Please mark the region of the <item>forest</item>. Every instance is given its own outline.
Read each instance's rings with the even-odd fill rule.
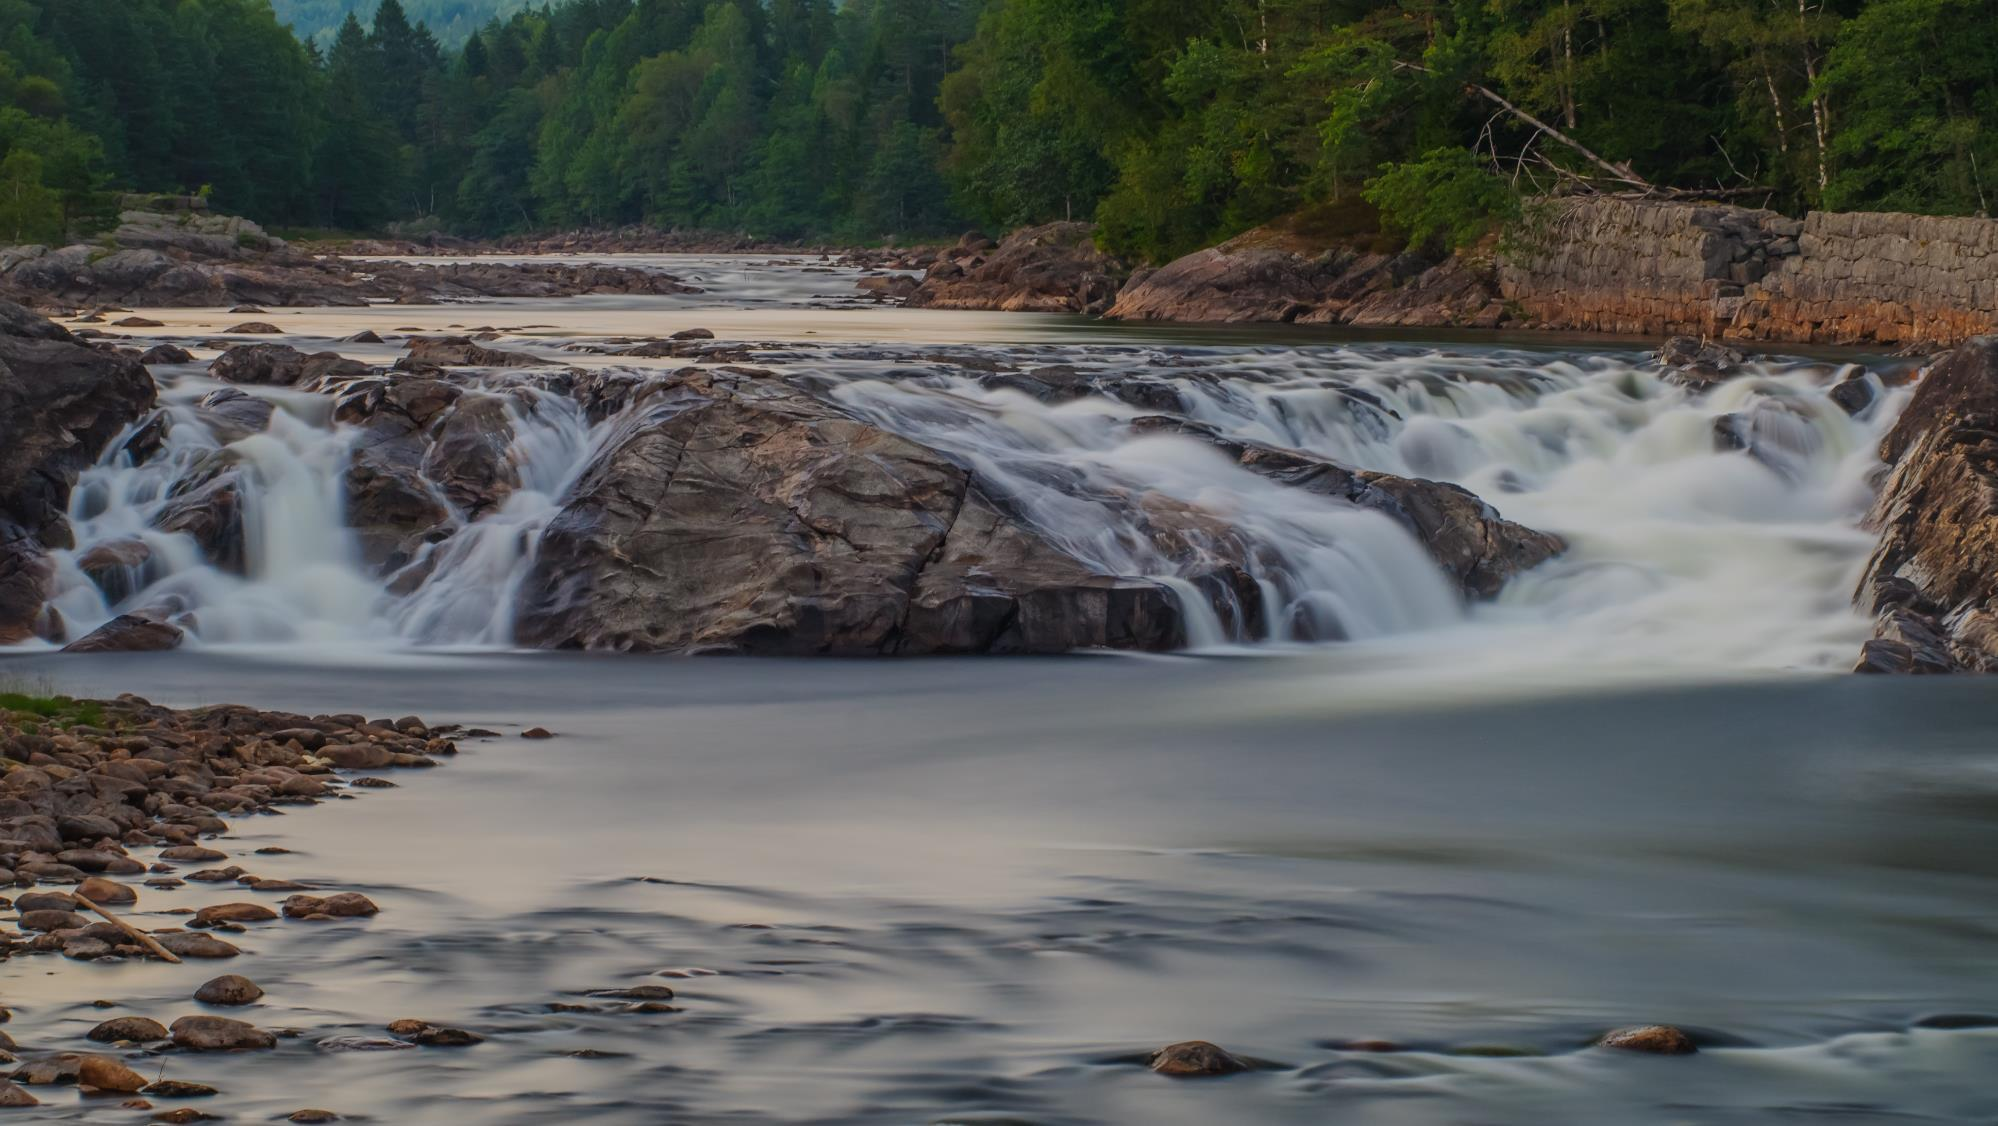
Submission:
[[[319,41],[300,41],[264,0],[0,0],[0,241],[52,240],[101,220],[112,190],[204,192],[215,206],[280,228],[477,235],[635,224],[791,239],[876,241],[1073,218],[1095,220],[1104,246],[1137,259],[1167,258],[1302,208],[1347,205],[1412,242],[1468,243],[1532,196],[1561,190],[1704,194],[1795,213],[1814,208],[1983,213],[1998,179],[1998,27],[1985,0],[1008,0],[571,0],[513,10],[447,44],[398,0],[383,0]]]

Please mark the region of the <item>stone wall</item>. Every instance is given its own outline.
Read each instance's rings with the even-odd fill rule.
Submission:
[[[1549,201],[1517,234],[1499,272],[1502,295],[1531,323],[1550,328],[1648,335],[1694,334],[1711,337],[1919,347],[1955,343],[1998,328],[1998,221],[1885,213],[1813,213],[1799,221],[1769,211],[1716,205],[1598,199]]]

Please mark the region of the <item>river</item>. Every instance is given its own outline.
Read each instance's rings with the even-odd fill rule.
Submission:
[[[244,576],[217,576],[187,559],[151,577],[200,602],[201,630],[176,654],[77,657],[25,651],[0,658],[0,674],[73,692],[423,717],[500,729],[439,771],[395,775],[401,787],[289,817],[238,822],[229,851],[283,844],[255,870],[367,892],[384,910],[367,923],[255,925],[235,966],[269,991],[253,1021],[303,1032],[268,1056],[166,1057],[168,1075],[223,1087],[214,1110],[252,1121],[315,1105],[387,1122],[1516,1123],[1987,1122],[1998,1115],[1998,755],[1989,739],[1998,683],[1848,676],[1864,626],[1846,600],[1870,544],[1860,530],[1874,438],[1899,406],[1894,391],[1854,419],[1823,397],[1851,356],[1797,357],[1697,397],[1656,377],[1631,341],[1362,338],[1281,330],[1178,330],[852,306],[849,275],[734,260],[668,260],[708,295],[271,313],[301,335],[511,325],[496,345],[604,365],[561,344],[700,327],[769,345],[756,364],[809,366],[845,404],[1010,479],[1048,528],[1090,526],[1039,470],[1053,462],[1225,507],[1280,549],[1298,604],[1325,609],[1345,638],[1217,636],[1187,655],[818,662],[515,653],[502,644],[505,611],[468,593],[506,580],[508,559],[478,583],[391,596],[351,565],[312,471],[341,450],[339,428],[284,394],[269,460],[291,531],[261,540]],[[1190,376],[1202,422],[1375,468],[1460,481],[1523,523],[1567,536],[1571,551],[1465,611],[1381,529],[1218,471],[1185,446],[1120,440],[1121,409],[1099,401],[1046,405],[943,370],[981,356]],[[91,1000],[171,1021],[200,971],[18,959],[0,967],[15,1034],[70,1041],[104,1015]],[[489,1040],[467,1051],[331,1053],[314,1045],[408,1016],[477,1029]],[[1274,1065],[1224,1080],[1172,1082],[1141,1067],[1150,1048],[1199,1037]],[[79,527],[118,531],[151,501],[134,470],[107,463],[79,494]],[[1665,1059],[1583,1047],[1604,1029],[1662,1020],[1695,1032],[1700,1055]],[[680,992],[673,1014],[550,1011],[593,990],[662,982]],[[201,338],[241,319],[215,311],[148,310],[163,338]],[[1759,452],[1716,450],[1716,417],[1763,418]],[[1381,428],[1332,399],[1357,385],[1394,413]],[[141,900],[141,912],[242,897],[193,888]],[[194,371],[159,373],[187,403],[214,389]],[[93,1121],[117,1111],[54,1097],[50,1117]],[[80,623],[113,610],[72,589],[64,610]],[[588,434],[535,447],[574,462]],[[396,348],[340,346],[383,362]],[[522,501],[513,531],[542,517]]]

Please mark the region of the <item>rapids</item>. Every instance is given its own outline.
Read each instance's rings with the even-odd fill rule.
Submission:
[[[921,338],[926,323],[950,332],[952,314],[857,309],[839,292],[852,275],[819,267],[697,259],[675,267],[708,292],[648,300],[650,331],[721,322],[753,344],[753,362],[801,378],[845,411],[961,460],[1062,548],[1105,572],[1154,578],[1178,588],[1196,650],[1346,640],[1474,668],[1529,663],[1692,670],[1831,667],[1849,659],[1865,629],[1846,600],[1869,543],[1855,523],[1869,499],[1873,447],[1901,400],[1880,387],[1870,408],[1850,417],[1826,392],[1857,368],[1834,360],[1774,360],[1704,393],[1671,382],[1637,350],[1524,342],[1423,343],[1268,334],[1257,340],[1021,318],[1025,343],[938,343]],[[596,420],[517,369],[470,377],[504,405],[517,488],[494,510],[467,516],[399,575],[371,574],[344,519],[340,477],[356,439],[322,394],[244,387],[276,407],[269,427],[254,434],[201,405],[225,386],[206,378],[204,356],[191,366],[155,368],[171,425],[163,454],[137,466],[118,444],[74,491],[75,549],[58,553],[55,605],[77,636],[122,611],[163,608],[184,615],[194,646],[504,648],[511,644],[515,597],[541,532],[622,417]],[[1465,606],[1406,531],[1382,515],[1275,484],[1231,464],[1204,443],[1134,427],[1162,395],[1221,436],[1293,448],[1360,468],[1463,484],[1516,521],[1567,538],[1570,552],[1516,580],[1495,601]],[[1249,547],[1265,604],[1258,620],[1214,608],[1140,525],[1133,499],[1157,496],[1208,512]],[[497,344],[575,366],[674,367],[682,361],[611,358],[573,350],[635,327],[636,309],[502,302],[480,314],[542,322],[505,330]],[[225,465],[241,467],[242,560],[228,569],[206,562],[191,535],[157,528],[162,511]],[[1141,385],[1151,394],[1046,401],[987,378],[993,367],[1078,373],[1102,386]],[[888,342],[856,347],[786,321],[806,308],[896,323]],[[310,336],[324,321],[439,316],[429,309],[375,309],[302,314],[300,348],[332,348],[378,363],[394,352]],[[151,557],[107,583],[80,567],[94,547],[138,539]],[[161,311],[161,335],[199,345],[186,311]]]

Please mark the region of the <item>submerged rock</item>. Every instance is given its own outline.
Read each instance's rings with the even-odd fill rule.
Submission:
[[[1627,1051],[1664,1055],[1684,1055],[1697,1053],[1697,1047],[1691,1037],[1678,1028],[1666,1025],[1649,1025],[1616,1030],[1605,1034],[1596,1041],[1598,1046]]]
[[[1254,1065],[1209,1042],[1203,1041],[1190,1041],[1169,1045],[1154,1052],[1147,1065],[1153,1072],[1177,1078],[1222,1076],[1252,1070]]]

